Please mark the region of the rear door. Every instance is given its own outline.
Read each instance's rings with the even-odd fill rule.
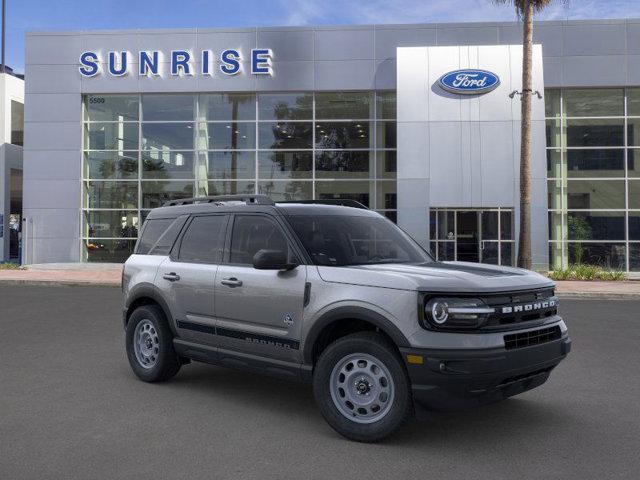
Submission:
[[[288,253],[290,259],[299,263],[299,255],[288,233],[274,217],[262,214],[235,214],[224,262],[216,274],[215,300],[218,340],[222,355],[226,349],[286,360],[298,361],[306,276],[306,265],[301,265],[289,271],[259,270],[253,268],[253,257],[260,249],[282,250]]]
[[[193,216],[186,226],[183,234],[173,248],[171,256],[159,267],[156,284],[163,292],[164,298],[169,302],[179,336],[183,339],[209,345],[215,345],[214,286],[218,265],[221,261],[229,216],[225,214],[213,214]]]

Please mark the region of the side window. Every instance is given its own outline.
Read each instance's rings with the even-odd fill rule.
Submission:
[[[172,248],[181,230],[188,218],[188,215],[182,215],[175,220],[166,230],[152,247],[148,254],[152,255],[168,255]]]
[[[230,255],[229,263],[242,264],[252,264],[254,255],[261,249],[280,250],[290,254],[287,240],[279,225],[272,220],[266,217],[257,215],[239,215],[235,217],[231,240]]]
[[[145,222],[141,237],[138,243],[135,253],[140,254],[148,254],[150,250],[170,225],[174,222],[175,218],[167,218],[163,219],[149,219]]]
[[[193,218],[182,238],[178,256],[178,260],[182,262],[207,263],[220,263],[224,244],[224,236],[227,219],[227,215],[211,215],[209,216],[197,216]]]

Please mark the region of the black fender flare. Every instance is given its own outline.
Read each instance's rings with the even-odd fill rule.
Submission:
[[[129,317],[129,310],[132,304],[133,304],[138,300],[142,298],[149,298],[158,304],[164,313],[170,328],[175,337],[177,333],[173,316],[167,303],[158,292],[153,284],[141,283],[132,288],[127,296],[127,300],[125,304],[125,316],[124,320],[125,328]]]
[[[410,343],[397,326],[385,316],[368,308],[356,306],[340,306],[325,313],[315,321],[304,341],[303,354],[303,359],[306,364],[313,364],[313,352],[316,341],[325,327],[337,321],[344,319],[355,319],[365,321],[377,327],[391,338],[397,347],[409,347]]]

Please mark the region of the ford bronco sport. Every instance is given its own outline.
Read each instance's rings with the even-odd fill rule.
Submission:
[[[450,410],[497,401],[540,386],[569,351],[571,345],[564,321],[558,316],[554,284],[543,276],[526,270],[460,262],[437,262],[391,221],[351,200],[274,203],[269,197],[254,195],[196,198],[169,202],[148,214],[134,253],[124,265],[123,282],[126,349],[131,368],[139,378],[150,383],[170,379],[186,362],[199,361],[312,383],[317,404],[326,421],[340,434],[357,441],[378,441],[393,432],[414,413],[414,405],[431,410]]]

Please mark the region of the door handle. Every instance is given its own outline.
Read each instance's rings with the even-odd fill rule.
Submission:
[[[243,282],[234,277],[230,277],[232,278],[222,279],[221,284],[231,287],[237,287],[242,286]]]
[[[163,275],[163,278],[167,280],[172,282],[181,280],[180,279],[180,276],[174,272],[170,272],[172,273],[167,273]]]

